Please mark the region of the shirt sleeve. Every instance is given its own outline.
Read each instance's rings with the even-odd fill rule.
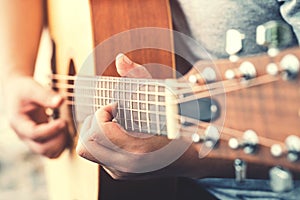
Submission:
[[[280,8],[280,11],[285,21],[291,25],[299,43],[300,43],[300,0],[279,0],[277,1],[282,2],[282,4]]]

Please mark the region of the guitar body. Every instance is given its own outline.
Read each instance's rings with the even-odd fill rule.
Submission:
[[[266,65],[271,62],[278,64],[287,52],[276,58],[257,57],[242,59],[234,63],[227,61],[215,61],[214,63],[221,75],[216,82],[224,84],[224,88],[218,88],[212,91],[222,91],[221,95],[216,94],[209,97],[218,101],[220,96],[226,94],[226,102],[220,106],[220,117],[211,123],[215,125],[222,125],[220,129],[220,140],[217,146],[208,153],[205,158],[200,159],[196,166],[201,166],[198,177],[234,177],[233,161],[237,158],[244,159],[248,164],[248,178],[268,178],[268,171],[272,166],[281,165],[296,173],[294,177],[299,178],[299,161],[291,162],[286,159],[286,155],[275,157],[270,156],[270,148],[272,144],[285,145],[284,141],[288,135],[299,135],[298,131],[300,127],[299,118],[299,77],[292,81],[288,81],[269,76],[264,80]],[[156,79],[175,78],[174,55],[169,52],[155,48],[149,48],[150,44],[143,49],[143,44],[149,40],[161,45],[166,49],[173,49],[173,36],[166,34],[161,37],[151,37],[151,31],[138,31],[145,27],[151,27],[172,29],[170,9],[168,0],[155,1],[127,0],[92,0],[88,1],[56,0],[48,0],[49,25],[54,48],[52,67],[55,74],[67,75],[118,76],[114,64],[114,59],[118,53],[124,53],[136,62],[148,66],[148,63],[158,63],[162,66],[170,66],[157,69],[152,67],[147,68]],[[152,180],[134,181],[114,181],[97,165],[79,157],[74,151],[78,135],[74,125],[71,107],[65,104],[58,115],[69,120],[70,127],[73,144],[59,159],[47,161],[46,171],[51,199],[129,199],[179,199],[180,193],[179,189],[183,186],[188,188],[189,197],[197,198],[194,193],[200,194],[199,188],[189,185],[182,184],[177,178],[168,178]],[[256,65],[257,77],[247,83],[256,85],[249,87],[238,79],[231,81],[225,81],[224,75],[229,68],[235,69],[246,60]],[[247,130],[254,130],[258,135],[260,144],[256,152],[252,154],[245,154],[243,147],[235,150],[228,147],[228,141],[232,138],[243,140],[243,133]],[[211,62],[199,61],[185,77],[196,74],[206,67],[211,67]],[[74,92],[73,91],[60,89],[61,94]],[[85,63],[89,57],[88,68],[83,68]],[[201,149],[203,144],[192,144]],[[256,84],[262,79],[266,84]],[[267,81],[275,78],[279,80],[272,82]],[[296,56],[300,59],[299,49]],[[198,84],[194,84],[195,90],[197,90]],[[198,128],[197,123],[193,132]],[[203,129],[201,121],[199,127]],[[285,92],[290,96],[286,98]],[[105,48],[103,44],[109,44]],[[197,95],[201,98],[201,92]],[[73,82],[67,81],[69,85]]]
[[[75,1],[69,0],[49,0],[48,5],[49,27],[54,46],[54,53],[52,61],[52,66],[54,73],[66,75],[73,75],[79,72],[82,65],[97,45],[115,34],[135,28],[146,27],[172,28],[171,23],[170,8],[167,0],[159,1],[147,1],[133,0],[129,1],[117,0],[112,1],[108,0]],[[111,179],[98,165],[77,156],[74,150],[77,138],[77,133],[73,126],[70,126],[73,140],[73,146],[66,150],[60,158],[53,160],[47,160],[46,168],[46,172],[48,180],[50,199],[85,199],[89,200],[96,199],[106,199],[110,200],[117,199],[175,199],[176,182],[176,178],[168,178],[152,180],[138,181],[116,181]],[[173,66],[173,55],[167,52],[141,49],[133,52],[121,52],[127,54],[130,58],[139,63],[160,63],[167,66]],[[101,57],[94,56],[95,61],[89,70],[85,70],[85,75],[93,75],[118,76],[114,66],[110,65],[107,69],[99,69],[98,62],[101,62]],[[73,124],[72,114],[70,106],[65,105],[60,111],[60,116],[68,119],[69,123]],[[156,76],[162,78],[173,77],[172,70],[160,71],[158,72],[152,69]],[[105,52],[115,57],[117,54],[116,49],[122,49],[122,45],[126,45],[126,43],[121,43],[111,47],[113,52]],[[170,48],[172,48],[172,36],[169,34],[169,40],[160,42],[167,42]],[[101,54],[102,58],[107,55]],[[63,93],[67,91],[59,91]]]
[[[90,16],[90,9],[88,1],[54,1],[52,0],[47,2],[49,27],[53,45],[52,70],[60,74],[68,74],[71,72],[78,71],[88,54],[94,47],[91,21]],[[98,178],[99,174],[97,165],[78,156],[75,151],[75,144],[77,134],[73,124],[71,109],[69,106],[64,104],[59,112],[60,117],[67,119],[70,125],[69,127],[73,144],[70,148],[65,150],[59,158],[45,161],[45,171],[49,195],[49,199],[98,199],[98,188],[99,182]],[[95,71],[90,71],[89,74],[93,75]]]

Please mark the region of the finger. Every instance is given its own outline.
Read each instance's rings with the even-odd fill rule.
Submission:
[[[49,139],[54,137],[59,134],[62,130],[66,130],[67,126],[67,124],[64,120],[60,119],[58,119],[45,123],[37,124],[29,118],[26,116],[20,116],[11,121],[11,125],[12,127],[18,135],[22,138],[27,138],[36,141],[41,142]]]
[[[124,77],[137,78],[151,78],[151,75],[144,66],[137,64],[132,61],[125,55],[121,53],[117,55],[115,63],[116,65],[117,70],[120,75]]]
[[[113,179],[118,180],[128,180],[128,179],[132,180],[136,180],[146,176],[144,173],[132,173],[124,172],[117,170],[113,168],[110,168],[103,166],[103,168]]]
[[[80,132],[84,132],[83,133],[90,129],[91,125],[92,119],[94,115],[90,115],[86,117],[83,122],[80,129]]]
[[[88,160],[99,164],[103,164],[100,160],[95,158],[87,149],[86,146],[88,144],[83,144],[85,143],[81,140],[79,140],[76,147],[76,153],[80,156]]]
[[[111,104],[104,106],[96,111],[95,114],[97,121],[101,123],[107,122],[111,122],[113,119],[117,111],[116,108],[117,108],[117,104],[115,103],[113,104]]]
[[[104,145],[98,143],[94,140],[89,138],[90,139],[84,139],[80,138],[77,144],[76,151],[78,155],[93,162],[95,162],[102,165],[109,166],[111,166],[110,167],[115,165],[115,163],[120,163],[124,162],[128,159],[127,158],[123,156],[124,155],[120,152],[107,147]]]
[[[54,137],[50,139],[45,142],[38,142],[28,139],[24,141],[28,144],[28,145],[30,149],[34,152],[47,157],[50,158],[56,158],[62,153],[66,146],[68,137],[66,131],[62,130],[61,130],[59,134],[58,134]]]
[[[63,102],[63,98],[57,93],[52,90],[46,88],[40,85],[40,84],[33,80],[30,80],[23,84],[29,84],[28,88],[28,90],[24,90],[22,94],[23,98],[26,99],[43,107],[55,108],[59,107],[62,103]]]

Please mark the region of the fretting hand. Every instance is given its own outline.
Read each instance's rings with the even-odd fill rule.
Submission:
[[[77,153],[84,158],[103,165],[106,170],[113,178],[120,179],[132,179],[158,176],[181,175],[181,167],[174,167],[183,164],[182,159],[177,160],[185,153],[189,146],[188,142],[181,140],[169,140],[165,137],[161,136],[151,136],[140,133],[127,133],[118,123],[113,122],[114,114],[116,111],[115,104],[102,107],[93,115],[86,118],[81,128],[79,140],[77,148]],[[116,65],[118,73],[122,76],[133,78],[151,78],[151,76],[144,66],[132,62],[126,55],[119,54],[116,59]]]

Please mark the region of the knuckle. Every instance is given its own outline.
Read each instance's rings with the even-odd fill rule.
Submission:
[[[87,153],[85,147],[84,149],[82,145],[77,145],[76,149],[76,153],[80,156],[84,158],[87,158]]]

